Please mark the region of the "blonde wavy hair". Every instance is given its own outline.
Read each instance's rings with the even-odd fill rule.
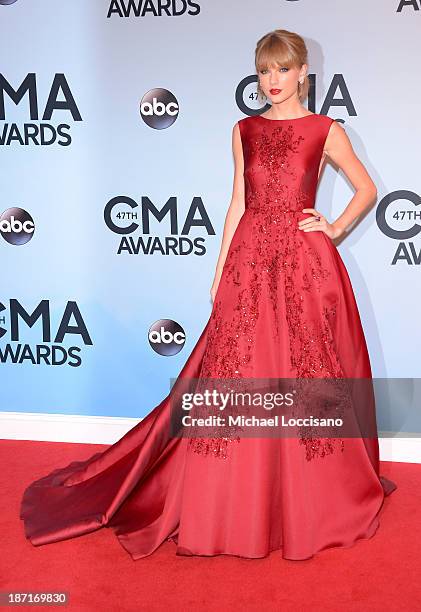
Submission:
[[[290,68],[291,67],[301,68],[303,64],[308,64],[308,51],[306,45],[302,37],[296,33],[281,29],[277,29],[266,34],[258,40],[255,52],[255,64],[257,77],[260,71],[267,69],[272,65],[282,66]],[[298,82],[298,95],[300,102],[304,101],[308,95],[310,84],[308,76],[306,75],[302,84]],[[264,100],[264,95],[261,89],[258,81],[257,91],[259,96]]]

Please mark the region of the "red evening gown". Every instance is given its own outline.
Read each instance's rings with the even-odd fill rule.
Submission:
[[[344,440],[343,447],[314,439],[305,444],[295,438],[191,438],[170,436],[170,399],[174,386],[167,397],[119,441],[84,461],[73,462],[28,485],[23,495],[20,517],[24,520],[26,537],[37,546],[79,536],[109,526],[134,560],[148,556],[166,540],[174,542],[176,555],[209,555],[227,554],[250,558],[261,558],[278,549],[285,559],[302,560],[328,547],[348,547],[375,534],[384,497],[397,488],[394,483],[379,475],[378,431],[372,439],[357,437]],[[239,120],[244,160],[245,208],[230,245],[210,317],[178,378],[348,378],[372,378],[364,334],[350,280],[343,262],[333,242],[322,231],[304,232],[296,227],[299,220],[310,216],[301,209],[314,207],[319,165],[332,118],[316,113],[295,119],[271,120],[258,115]]]

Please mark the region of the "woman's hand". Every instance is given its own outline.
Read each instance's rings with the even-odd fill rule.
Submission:
[[[212,304],[214,303],[215,297],[218,289],[220,278],[219,276],[214,279],[214,280],[210,291]]]
[[[212,286],[210,291],[212,304],[214,303],[215,297],[217,292],[218,286],[219,283],[215,283],[215,281]]]
[[[309,217],[298,222],[298,228],[304,232],[315,231],[323,231],[329,238],[333,239],[337,238],[343,234],[344,230],[338,227],[333,224],[329,223],[324,216],[313,208],[306,208],[301,211],[311,213],[314,217]]]

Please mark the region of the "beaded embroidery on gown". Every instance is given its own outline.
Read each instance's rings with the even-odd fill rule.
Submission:
[[[278,549],[285,559],[306,559],[326,548],[352,546],[357,540],[371,538],[377,530],[384,498],[397,487],[393,482],[379,475],[378,437],[340,440],[251,438],[183,438],[170,436],[170,394],[118,442],[89,458],[58,469],[30,484],[23,493],[20,516],[24,523],[26,537],[37,546],[86,534],[102,527],[111,527],[133,560],[148,556],[166,540],[174,542],[178,555],[235,555],[248,558],[261,558]],[[352,287],[342,259],[332,241],[321,231],[305,233],[297,228],[298,221],[310,215],[301,209],[314,207],[319,165],[332,119],[323,115],[314,114],[290,120],[273,120],[257,115],[238,120],[244,155],[245,211],[232,238],[210,317],[178,378],[321,378],[328,377],[371,378],[371,369],[364,335]]]

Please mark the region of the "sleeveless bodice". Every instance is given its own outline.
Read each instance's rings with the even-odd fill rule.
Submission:
[[[334,120],[324,115],[315,114],[293,119],[273,120],[257,115],[244,118],[238,121],[243,149],[244,165],[245,199],[246,210],[255,211],[274,207],[280,211],[300,212],[304,208],[313,206],[317,186],[318,170],[323,151],[325,141],[331,125]]]

